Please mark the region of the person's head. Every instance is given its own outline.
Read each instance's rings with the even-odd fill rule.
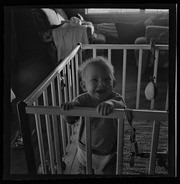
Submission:
[[[84,92],[86,92],[87,91],[91,97],[99,102],[103,101],[111,94],[113,89],[115,86],[114,69],[112,65],[110,64],[106,58],[99,56],[93,59],[90,59],[82,64],[79,69],[79,70],[81,77],[82,80],[80,84]]]

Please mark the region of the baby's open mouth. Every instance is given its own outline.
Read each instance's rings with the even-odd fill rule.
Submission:
[[[100,89],[101,90],[96,90],[96,93],[102,94],[106,92],[106,90]]]

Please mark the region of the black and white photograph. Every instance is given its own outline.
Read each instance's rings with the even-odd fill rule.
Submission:
[[[4,6],[4,54],[3,119],[3,180],[26,179],[65,179],[98,178],[170,178],[177,178],[178,163],[177,158],[177,70],[177,4],[101,4],[82,4],[66,5],[61,2],[51,5]]]

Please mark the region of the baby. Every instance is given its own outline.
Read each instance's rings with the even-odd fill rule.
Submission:
[[[108,62],[106,58],[100,56],[93,59],[91,59],[85,62],[80,66],[79,71],[81,76],[81,80],[80,85],[84,93],[76,97],[73,101],[61,104],[61,108],[64,110],[68,110],[74,107],[87,107],[96,108],[97,112],[103,116],[107,115],[112,112],[116,108],[125,108],[125,104],[121,95],[113,91],[116,83],[114,75],[114,69],[112,65]],[[117,119],[95,118],[91,118],[92,147],[92,167],[95,174],[115,174],[116,166],[116,157],[117,123]],[[78,139],[78,148],[77,157],[80,163],[81,168],[86,166],[85,133],[85,123],[83,117],[80,123]],[[74,124],[79,117],[64,116],[65,121],[70,124]]]

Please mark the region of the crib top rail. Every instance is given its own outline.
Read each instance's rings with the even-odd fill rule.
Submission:
[[[81,48],[81,44],[78,44],[69,55],[51,72],[39,86],[23,101],[28,104],[32,104],[35,100],[37,98],[38,98],[51,82],[57,75],[57,73],[60,73],[63,69],[70,61],[76,54],[79,50]]]
[[[151,49],[151,45],[149,44],[83,44],[82,47],[82,49],[85,49],[83,50],[88,49],[122,49],[122,50],[126,49],[133,50],[138,49],[149,50]],[[167,50],[169,49],[169,45],[167,44],[159,44],[155,45],[155,48],[158,50]]]
[[[98,113],[95,108],[88,108],[76,107],[73,109],[66,111],[61,110],[60,107],[54,106],[48,106],[50,107],[44,106],[27,106],[26,109],[26,113],[31,114],[38,114],[57,115],[76,116],[90,117],[107,118],[120,119],[124,119],[125,116],[124,109],[116,109],[110,114],[106,116],[103,116]],[[146,120],[167,121],[168,119],[168,111],[150,110],[144,110],[132,109],[133,119],[142,120]]]

